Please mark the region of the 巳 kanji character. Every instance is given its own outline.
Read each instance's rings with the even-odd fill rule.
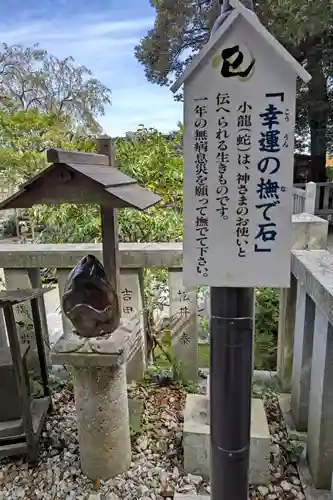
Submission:
[[[279,140],[280,131],[276,130],[269,130],[266,132],[261,132],[261,139],[259,140],[260,150],[260,151],[264,151],[272,153],[276,153],[280,151]]]
[[[243,113],[247,113],[247,112],[252,110],[252,106],[250,105],[245,101],[244,103],[239,106],[238,111],[239,112],[245,114]]]
[[[194,110],[195,113],[201,118],[205,115],[207,114],[207,105],[197,105]]]
[[[221,53],[222,61],[221,75],[226,78],[235,76],[239,76],[243,78],[248,77],[255,63],[254,58],[247,67],[243,70],[240,69],[244,59],[244,55],[240,50],[238,45],[235,45],[234,47],[223,49]],[[236,58],[234,56],[237,54]]]
[[[230,98],[229,94],[224,94],[218,93],[216,99],[216,104],[217,108],[216,111],[219,112],[222,110],[226,112],[230,112],[230,108],[229,110],[228,107],[230,104]]]
[[[252,116],[250,115],[240,115],[239,117],[238,115],[237,123],[238,127],[251,127],[252,125]]]
[[[256,191],[259,196],[260,199],[279,198],[279,194],[281,190],[281,187],[277,181],[271,181],[271,178],[266,181],[262,178],[260,178],[260,182],[257,186],[257,191]]]
[[[271,219],[269,215],[267,215],[269,209],[274,207],[278,205],[280,202],[281,201],[277,200],[273,202],[263,203],[265,204],[256,205],[257,210],[258,209],[262,209],[263,207],[263,214],[264,220],[268,221],[269,223],[271,220]]]
[[[279,170],[280,166],[280,161],[278,158],[274,157],[266,157],[259,161],[258,165],[258,169],[261,173],[265,173],[268,168],[272,168],[273,169],[269,171],[270,176],[274,174]]]
[[[262,124],[263,126],[267,126],[271,131],[273,126],[274,125],[278,125],[279,123],[278,119],[278,115],[282,115],[283,113],[277,109],[275,105],[271,104],[269,104],[269,105],[264,112],[259,115],[263,120]]]
[[[206,185],[202,185],[200,186],[196,186],[195,189],[195,195],[198,196],[208,196],[208,186]]]

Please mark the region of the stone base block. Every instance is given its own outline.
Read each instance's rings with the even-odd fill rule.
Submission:
[[[183,446],[184,448],[184,468],[187,473],[200,475],[207,479],[210,477],[210,434],[209,401],[206,395],[188,394],[187,396],[184,417]],[[250,484],[259,484],[263,485],[269,482],[270,439],[268,425],[262,400],[258,399],[252,399],[251,430],[250,459],[250,463],[249,480]]]
[[[210,495],[205,495],[187,494],[175,493],[174,498],[174,500],[210,500]]]
[[[205,495],[187,494],[175,493],[174,498],[174,500],[210,500],[210,495]]]

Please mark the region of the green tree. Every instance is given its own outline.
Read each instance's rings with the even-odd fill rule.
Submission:
[[[76,65],[72,56],[61,60],[36,46],[30,47],[24,47],[20,45],[12,45],[2,44],[2,50],[0,50],[0,103],[4,106],[15,105],[17,109],[24,110],[35,108],[44,113],[59,116],[70,116],[74,123],[84,131],[99,132],[98,116],[104,114],[105,108],[111,101],[111,91],[98,80],[92,77],[92,72],[84,66]]]
[[[91,150],[94,146],[93,140],[82,137],[74,131],[70,117],[63,115],[42,113],[36,108],[21,110],[7,108],[0,109],[0,174],[11,184],[18,185],[30,178],[46,166],[46,158],[45,151],[49,148],[56,147],[72,149]]]
[[[140,212],[133,209],[123,209],[119,211],[118,224],[120,241],[128,242],[177,241],[182,241],[182,201],[183,159],[180,153],[182,130],[177,131],[172,138],[166,138],[158,130],[141,127],[131,138],[119,138],[116,142],[116,162],[119,169],[136,179],[138,183],[159,194],[162,199],[160,203],[144,212]],[[99,208],[94,206],[63,205],[59,207],[47,206],[39,206],[35,208],[34,214],[37,221],[44,229],[39,241],[60,243],[71,242],[88,242],[101,241]],[[88,141],[85,147],[95,148],[94,144]],[[74,149],[73,144],[69,149]]]
[[[299,137],[310,135],[311,162],[315,181],[326,180],[325,163],[327,150],[331,147],[332,141],[333,92],[331,76],[332,78],[333,43],[332,38],[333,4],[331,0],[313,0],[309,2],[302,0],[261,0],[256,7],[257,14],[267,27],[294,56],[298,61],[306,65],[313,78],[308,86],[300,85],[298,95],[297,131]],[[219,12],[218,5],[210,13],[199,13],[194,0],[150,0],[150,4],[157,10],[154,28],[150,30],[135,49],[136,58],[144,65],[147,80],[162,85],[168,85],[181,74],[192,58],[209,38],[210,30]]]

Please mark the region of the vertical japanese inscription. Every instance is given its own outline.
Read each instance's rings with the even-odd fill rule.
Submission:
[[[228,206],[230,199],[228,194],[229,190],[228,184],[225,175],[227,171],[229,163],[228,143],[227,139],[229,138],[228,129],[229,122],[227,117],[230,112],[230,98],[229,94],[224,94],[218,93],[216,97],[217,129],[216,135],[217,143],[217,148],[216,161],[218,169],[218,185],[216,189],[216,200],[218,203],[216,210],[220,215],[223,220],[227,220],[229,207]]]
[[[238,194],[238,203],[236,213],[236,242],[238,250],[238,257],[242,258],[246,257],[246,248],[248,244],[249,234],[249,215],[248,194],[250,175],[248,171],[251,160],[252,132],[252,106],[245,101],[245,102],[238,107],[237,114],[237,136],[236,140],[238,161],[238,171],[236,179]]]
[[[271,252],[274,244],[278,236],[277,227],[275,220],[275,213],[276,206],[280,204],[280,194],[285,191],[285,187],[280,185],[275,176],[279,172],[281,162],[279,157],[280,155],[281,147],[288,147],[288,134],[281,138],[280,122],[284,115],[285,122],[289,120],[289,110],[283,111],[277,107],[276,103],[284,102],[284,93],[268,94],[267,92],[266,97],[267,106],[264,111],[259,114],[262,129],[260,133],[259,146],[259,150],[262,154],[257,167],[261,175],[260,180],[256,187],[256,191],[258,198],[258,203],[255,208],[262,214],[262,221],[258,225],[255,237],[256,241],[254,247],[254,252]]]
[[[197,273],[206,278],[208,277],[207,255],[208,249],[209,222],[208,211],[208,119],[208,97],[199,97],[195,99],[196,103],[194,110],[194,135],[195,165],[196,177],[195,184],[196,216],[195,220],[196,234],[196,245],[197,255],[196,259]]]

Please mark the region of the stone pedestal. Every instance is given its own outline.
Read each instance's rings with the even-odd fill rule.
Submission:
[[[68,364],[74,377],[74,386],[81,465],[83,473],[91,480],[101,479],[106,480],[124,472],[130,466],[131,458],[131,449],[128,402],[126,376],[126,364],[127,354],[131,341],[131,329],[126,325],[122,325],[110,335],[103,337],[84,339],[74,334],[63,336],[54,346],[52,356],[53,362],[59,364]]]
[[[184,416],[184,432],[183,436],[184,458],[184,468],[186,473],[191,473],[209,479],[210,475],[210,429],[209,400],[206,395],[192,394],[187,394]],[[259,484],[263,485],[269,483],[270,436],[265,412],[262,400],[252,398],[251,430],[249,484]]]

